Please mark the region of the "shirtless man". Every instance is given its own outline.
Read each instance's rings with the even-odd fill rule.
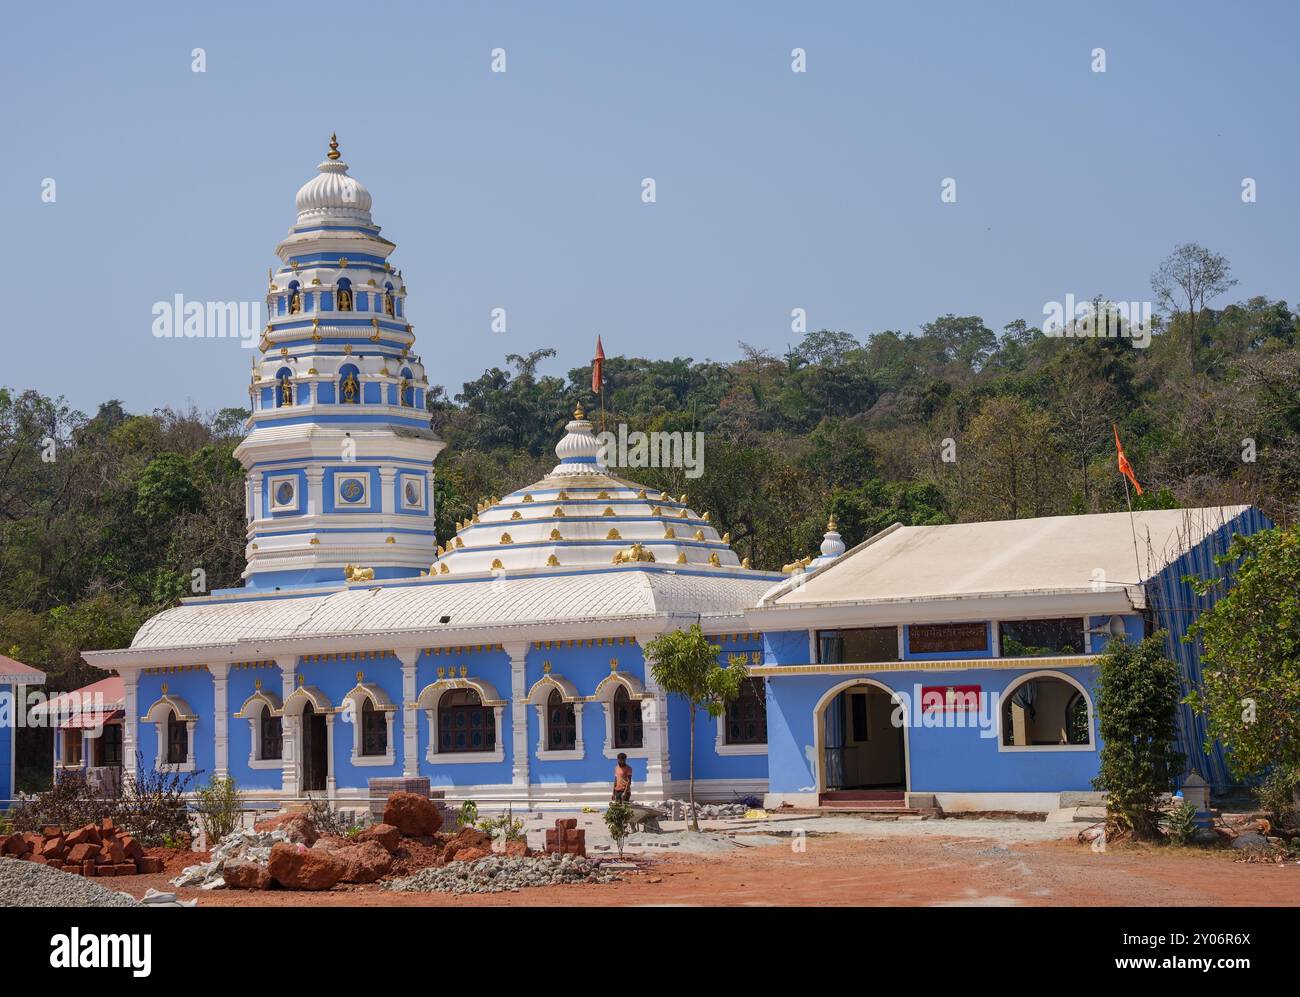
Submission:
[[[633,771],[628,763],[626,753],[620,752],[617,757],[617,764],[615,770],[612,799],[624,802],[630,802],[631,788],[633,776]]]

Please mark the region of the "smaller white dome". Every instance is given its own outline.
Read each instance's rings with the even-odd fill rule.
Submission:
[[[845,553],[846,547],[838,530],[833,516],[828,523],[820,549],[821,556],[812,561],[810,567],[815,569],[820,568],[832,562]]]
[[[300,188],[296,194],[297,224],[301,225],[328,220],[350,221],[371,224],[370,210],[372,202],[371,195],[365,186],[348,175],[348,165],[338,160],[337,142],[332,136],[329,157],[317,167],[319,173]]]
[[[552,474],[561,476],[578,475],[605,474],[604,468],[600,467],[597,460],[602,445],[593,432],[593,424],[585,419],[580,405],[574,412],[574,419],[566,425],[566,434],[555,447],[556,456],[560,459],[560,464],[553,469]]]

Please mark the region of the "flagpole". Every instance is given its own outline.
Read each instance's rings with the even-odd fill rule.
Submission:
[[[1124,486],[1132,536],[1135,555],[1135,562],[1137,569],[1137,580],[1140,585],[1142,582],[1142,571],[1135,525],[1128,481],[1124,475],[1120,475],[1124,480]]]

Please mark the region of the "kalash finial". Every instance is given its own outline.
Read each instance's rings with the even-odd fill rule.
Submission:
[[[336,134],[332,133],[329,145],[330,150],[327,154],[327,158],[332,161],[336,161],[340,159],[340,154],[338,150],[338,143]]]
[[[583,420],[585,417],[584,411],[579,401],[575,407],[573,415],[575,420]]]
[[[827,528],[827,532],[834,532],[838,529],[833,512],[828,519]]]

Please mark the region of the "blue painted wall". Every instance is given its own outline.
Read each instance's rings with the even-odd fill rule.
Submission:
[[[7,801],[13,797],[13,786],[11,781],[13,765],[14,739],[16,731],[13,725],[13,717],[15,688],[8,684],[0,684],[0,701],[9,704],[6,711],[9,715],[7,724],[0,724],[0,809],[7,809],[9,805]]]

